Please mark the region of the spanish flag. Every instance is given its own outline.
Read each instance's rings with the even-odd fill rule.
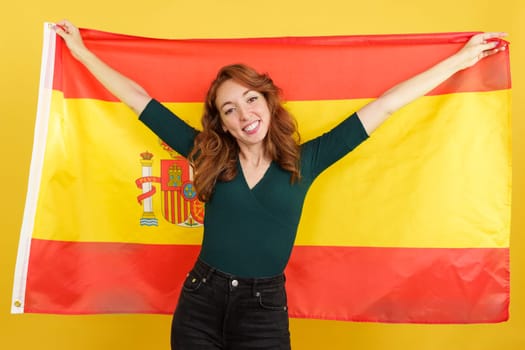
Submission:
[[[286,271],[290,317],[360,321],[416,323],[475,323],[498,322],[508,320],[509,292],[509,249],[511,174],[510,118],[511,87],[508,50],[460,72],[423,97],[396,113],[359,147],[324,172],[315,182],[307,197],[291,259]],[[12,312],[71,314],[117,313],[148,313],[171,314],[176,306],[181,283],[199,253],[205,207],[196,198],[192,171],[187,162],[142,125],[130,109],[110,95],[71,54],[47,23],[45,27],[41,78],[32,162],[15,275]],[[110,65],[138,82],[153,96],[198,129],[206,90],[221,65],[242,62],[270,75],[283,90],[286,106],[297,119],[303,142],[321,134],[390,87],[426,69],[460,49],[473,33],[189,40],[153,39],[82,29],[86,45]]]

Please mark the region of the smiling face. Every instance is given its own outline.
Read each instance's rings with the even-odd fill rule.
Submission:
[[[234,137],[241,148],[254,146],[261,147],[268,132],[270,121],[270,111],[264,95],[257,91],[253,90],[230,79],[221,84],[217,91],[215,102],[217,108],[220,114],[221,124],[224,131],[229,133]]]

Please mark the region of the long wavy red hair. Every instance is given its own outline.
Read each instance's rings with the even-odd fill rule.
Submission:
[[[264,146],[267,153],[280,167],[290,173],[291,183],[300,180],[299,157],[299,148],[300,138],[295,120],[287,110],[282,106],[281,91],[267,74],[261,74],[252,68],[243,64],[233,64],[222,68],[208,90],[204,111],[201,122],[203,129],[196,138],[193,149],[188,157],[194,169],[195,175],[194,182],[200,201],[207,202],[211,198],[216,181],[231,181],[237,174],[237,163],[239,151],[239,147],[234,137],[224,131],[221,124],[220,113],[216,105],[217,89],[226,81],[231,79],[249,88],[262,94],[265,98],[271,114],[268,133],[264,141]]]

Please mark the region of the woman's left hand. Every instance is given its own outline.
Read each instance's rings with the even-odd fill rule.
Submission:
[[[458,60],[458,70],[465,69],[474,65],[483,59],[506,49],[507,45],[499,39],[505,37],[508,33],[500,32],[489,32],[473,35],[460,51],[457,52],[456,57]]]
[[[464,46],[456,53],[427,70],[417,75],[398,84],[373,101],[361,108],[357,113],[366,131],[369,135],[393,113],[407,104],[420,97],[426,94],[457,72],[472,66],[487,57],[498,53],[506,49],[507,43],[500,40],[507,33],[497,32],[487,32],[472,36]]]

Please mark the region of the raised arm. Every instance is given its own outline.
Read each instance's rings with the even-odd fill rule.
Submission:
[[[505,49],[505,46],[497,47],[500,40],[488,41],[491,39],[497,39],[505,36],[507,33],[493,32],[474,35],[458,52],[425,71],[395,86],[373,101],[361,108],[357,113],[365,129],[369,135],[378,127],[393,113],[405,105],[426,94],[457,72],[472,66],[486,57],[497,53]]]
[[[79,31],[71,22],[64,20],[59,22],[55,26],[55,30],[57,34],[63,38],[72,55],[86,67],[101,84],[120,100],[131,108],[135,113],[140,114],[151,99],[148,93],[139,85],[134,81],[123,75],[102,61],[85,46]]]

